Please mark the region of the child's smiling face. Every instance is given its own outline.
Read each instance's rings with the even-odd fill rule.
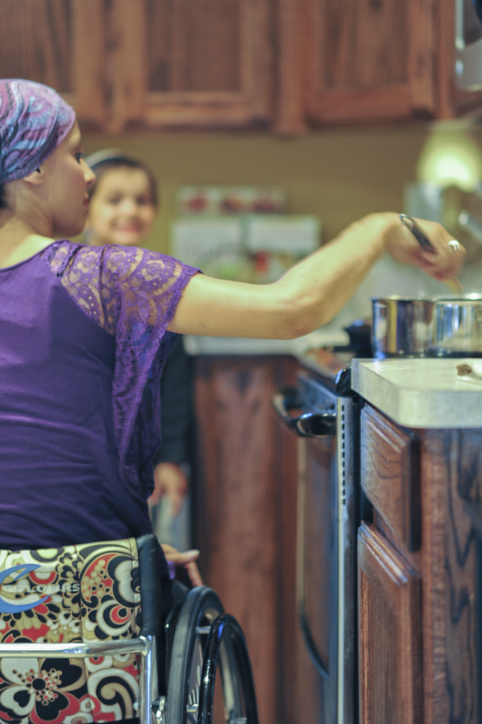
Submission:
[[[148,176],[144,170],[125,166],[121,166],[104,171],[98,179],[90,204],[88,219],[88,228],[90,232],[90,243],[95,245],[116,244],[127,246],[142,246],[152,230],[157,211],[152,194],[151,184]]]

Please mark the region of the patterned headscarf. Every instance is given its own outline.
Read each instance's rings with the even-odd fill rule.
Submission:
[[[52,88],[36,82],[18,79],[0,79],[0,184],[23,178],[39,167],[67,136],[75,123],[75,112]]]

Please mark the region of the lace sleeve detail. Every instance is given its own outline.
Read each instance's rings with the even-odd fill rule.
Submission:
[[[198,271],[184,265],[176,259],[143,249],[113,246],[100,248],[103,254],[100,283],[100,295],[104,319],[103,326],[109,332],[117,335],[126,329],[130,329],[129,342],[136,344],[148,330],[165,329],[172,318],[185,285],[191,276]]]
[[[171,257],[140,248],[108,247],[87,247],[69,242],[62,242],[54,247],[49,260],[52,268],[76,303],[103,329],[114,336],[116,354],[113,384],[113,409],[114,427],[123,479],[133,493],[144,498],[153,490],[152,464],[154,457],[160,446],[160,379],[162,368],[175,335],[165,330],[172,318],[186,284],[199,270],[185,265]]]

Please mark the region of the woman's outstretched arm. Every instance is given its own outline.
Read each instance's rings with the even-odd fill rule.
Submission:
[[[424,252],[410,232],[400,221],[398,214],[388,212],[380,214],[372,214],[349,226],[338,237],[295,265],[278,281],[265,286],[220,280],[201,275],[194,276],[187,285],[169,329],[181,333],[213,336],[273,338],[284,339],[294,338],[307,334],[329,322],[352,296],[371,267],[386,251],[397,260],[419,267],[436,279],[454,279],[460,271],[465,255],[463,246],[455,253],[448,244],[451,238],[448,232],[436,222],[416,220],[435,248],[435,253]]]

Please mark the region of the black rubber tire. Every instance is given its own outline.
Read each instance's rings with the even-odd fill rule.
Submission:
[[[210,632],[205,651],[201,680],[199,703],[199,724],[213,724],[214,704],[214,697],[216,681],[216,674],[219,666],[222,688],[224,711],[224,721],[228,724],[258,724],[257,708],[254,684],[249,656],[244,635],[240,626],[236,619],[228,614],[222,614],[214,623]]]
[[[255,695],[250,662],[243,633],[236,619],[224,612],[220,600],[214,591],[206,587],[198,587],[190,591],[178,615],[169,657],[166,708],[166,724],[209,724],[213,722],[215,682],[221,682],[224,714],[221,721],[219,715],[213,724],[254,724],[258,724]]]
[[[188,594],[177,617],[171,650],[169,656],[166,707],[166,724],[198,724],[198,713],[187,713],[187,706],[198,704],[204,651],[209,634],[198,634],[199,627],[210,627],[218,617],[224,612],[220,599],[212,589],[204,586],[192,589]]]

